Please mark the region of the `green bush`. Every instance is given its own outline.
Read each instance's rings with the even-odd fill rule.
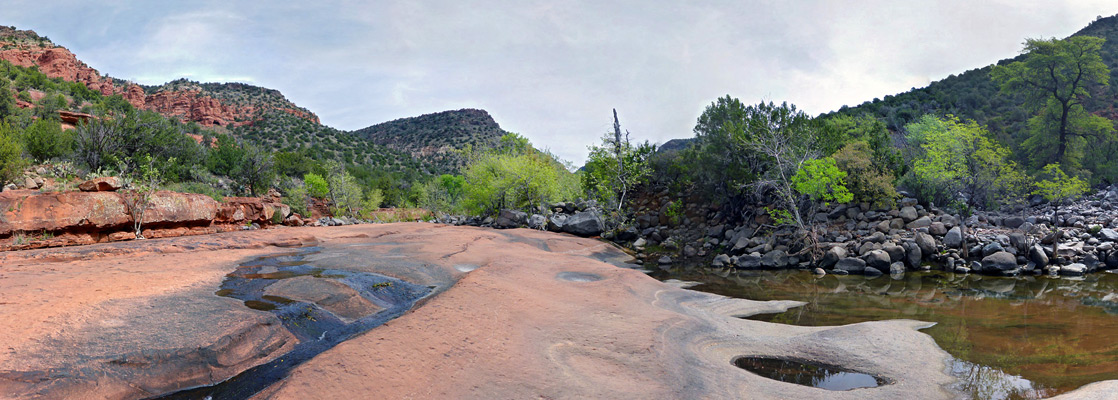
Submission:
[[[27,164],[22,155],[23,150],[14,128],[4,122],[0,121],[0,187],[11,182],[21,174],[23,167]]]
[[[314,198],[323,199],[329,194],[329,186],[325,178],[320,175],[313,173],[304,174],[305,189],[308,195]]]
[[[30,125],[25,131],[23,137],[23,143],[27,152],[37,161],[42,162],[52,159],[67,156],[72,152],[73,142],[73,136],[68,132],[63,131],[59,123],[54,121],[40,119]]]
[[[847,186],[857,200],[873,204],[876,208],[892,208],[895,202],[895,198],[899,196],[893,184],[893,177],[873,163],[873,152],[867,143],[862,141],[856,141],[846,145],[836,152],[833,157],[837,166],[847,174],[846,180]]]

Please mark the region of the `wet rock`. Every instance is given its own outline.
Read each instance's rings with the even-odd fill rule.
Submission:
[[[866,269],[866,261],[860,258],[852,257],[848,257],[840,260],[836,263],[834,269],[844,271],[850,273],[860,273]]]
[[[867,277],[871,278],[876,277],[883,275],[882,271],[876,268],[872,267],[867,267],[863,270],[863,274]]]
[[[894,245],[886,245],[881,249],[888,254],[891,262],[895,262],[902,261],[905,257],[905,250],[902,246]]]
[[[661,256],[658,260],[658,264],[661,265],[668,265],[672,264],[672,260],[669,256],[665,255],[666,256]]]
[[[731,260],[728,254],[720,254],[715,256],[712,262],[711,266],[714,267],[719,268],[731,265]]]
[[[1088,268],[1085,264],[1079,263],[1075,263],[1059,267],[1059,274],[1066,276],[1081,276],[1087,273]]]
[[[781,268],[786,266],[789,264],[788,255],[782,250],[772,250],[764,255],[761,260],[761,265],[767,268]]]
[[[987,256],[982,259],[981,266],[982,272],[989,273],[997,273],[1009,271],[1018,268],[1015,256],[1007,252],[1001,251]]]
[[[740,268],[749,269],[753,269],[760,268],[762,264],[761,257],[756,254],[748,254],[738,257],[735,265]]]
[[[299,277],[281,280],[267,287],[265,294],[304,302],[313,303],[348,322],[379,312],[383,309],[366,299],[358,292],[352,288],[334,279],[318,278],[310,276]]]
[[[818,268],[814,268],[812,272],[814,274],[819,276],[826,275],[826,271],[822,268],[816,267]]]
[[[895,262],[889,265],[889,273],[891,276],[902,275],[904,274],[906,270],[905,265],[901,262]]]

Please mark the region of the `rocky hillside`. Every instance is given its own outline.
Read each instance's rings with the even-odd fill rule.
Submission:
[[[195,122],[203,126],[244,125],[256,120],[264,111],[280,111],[319,124],[319,118],[307,109],[297,106],[275,90],[237,83],[225,84],[202,84],[185,80],[178,80],[159,86],[143,86],[105,76],[83,62],[67,49],[59,46],[32,31],[0,26],[0,59],[22,67],[36,67],[50,78],[60,78],[66,81],[83,83],[92,90],[106,96],[120,94],[135,108],[155,111],[167,116]]]
[[[463,109],[455,111],[448,111],[390,121],[358,130],[353,133],[374,143],[407,153],[433,165],[436,170],[442,172],[457,171],[463,164],[463,158],[456,151],[471,145],[475,147],[489,147],[495,145],[505,132],[486,111],[475,109]]]

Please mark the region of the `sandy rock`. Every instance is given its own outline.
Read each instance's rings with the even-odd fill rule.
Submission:
[[[84,182],[79,185],[79,190],[86,192],[110,192],[120,190],[123,186],[123,181],[118,177],[101,177],[99,178],[95,178]]]

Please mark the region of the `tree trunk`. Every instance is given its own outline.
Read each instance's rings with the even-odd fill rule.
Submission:
[[[1070,110],[1070,106],[1067,101],[1062,104],[1062,111],[1059,129],[1058,146],[1055,162],[1063,162],[1066,151],[1067,143],[1067,131],[1068,117]]]

